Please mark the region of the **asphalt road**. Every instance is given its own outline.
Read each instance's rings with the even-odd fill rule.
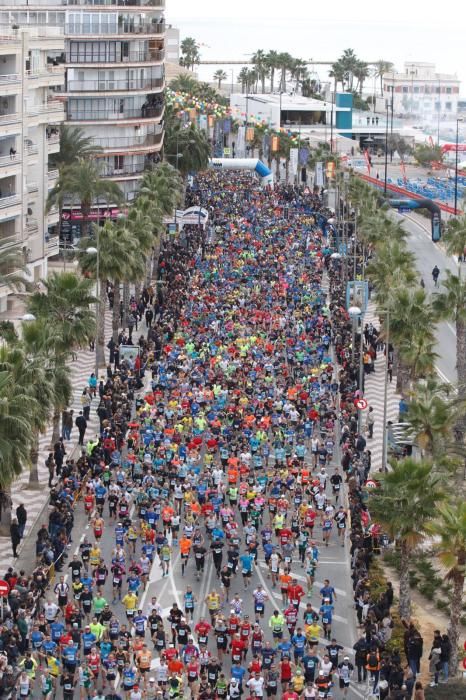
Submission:
[[[409,250],[416,255],[416,265],[420,276],[424,281],[427,290],[432,294],[440,292],[442,282],[445,278],[445,271],[449,270],[454,273],[458,274],[458,263],[454,258],[446,254],[440,245],[432,242],[430,232],[430,221],[417,215],[402,215],[392,212],[392,214],[397,220],[401,220],[409,235],[407,242]],[[439,355],[436,365],[439,376],[443,381],[455,384],[457,380],[456,361],[456,334],[454,324],[445,321],[438,324],[436,351]],[[434,285],[431,272],[435,265],[439,266],[440,272],[439,282],[440,288],[436,289]],[[466,266],[463,262],[463,273]]]

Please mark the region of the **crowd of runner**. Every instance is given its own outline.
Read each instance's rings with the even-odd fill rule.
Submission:
[[[350,360],[351,327],[344,306],[344,294],[325,226],[325,211],[318,195],[280,186],[270,193],[255,188],[250,176],[210,173],[198,177],[187,203],[203,202],[212,222],[205,232],[194,226],[179,238],[165,243],[159,259],[157,292],[146,288],[133,309],[148,324],[139,340],[140,361],[112,357],[106,377],[94,388],[102,408],[100,437],[90,440],[78,461],[63,460],[52,495],[50,522],[39,531],[36,568],[32,576],[7,572],[10,589],[8,618],[1,635],[3,674],[21,671],[15,679],[17,697],[41,696],[47,700],[60,691],[64,700],[123,697],[127,700],[177,699],[189,693],[195,700],[278,697],[291,700],[347,696],[351,685],[366,682],[367,673],[381,698],[411,698],[416,674],[403,671],[398,657],[383,653],[391,634],[391,586],[378,600],[371,599],[367,570],[376,540],[361,491],[370,469],[370,453],[359,430],[354,404],[358,375]],[[314,584],[323,550],[350,547],[356,611],[362,635],[353,650],[346,647],[333,631],[337,593],[334,580]],[[155,568],[167,579],[179,557],[182,599],[163,610],[156,596],[140,603]],[[73,556],[69,547],[77,509],[85,512],[90,528]],[[213,584],[200,600],[200,584],[213,566]],[[46,568],[55,560],[58,571],[50,586]],[[111,536],[111,554],[101,543]]]

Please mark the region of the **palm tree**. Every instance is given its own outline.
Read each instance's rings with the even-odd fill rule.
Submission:
[[[173,91],[178,92],[184,92],[192,95],[196,94],[199,85],[198,80],[194,77],[190,75],[179,75],[170,82],[169,86]]]
[[[363,88],[364,82],[369,75],[370,74],[369,69],[369,64],[363,61],[357,61],[354,70],[354,75],[357,80],[357,82],[355,90],[362,94],[362,90]]]
[[[56,376],[55,401],[52,422],[53,426],[51,444],[55,444],[59,437],[60,416],[63,410],[67,408],[70,399],[71,389],[69,377],[69,370],[66,364],[74,350],[81,347],[95,336],[95,316],[91,306],[97,301],[92,292],[92,280],[78,276],[73,272],[53,273],[42,282],[45,292],[35,292],[28,300],[27,308],[37,319],[41,319],[52,326],[56,331],[53,349],[55,356],[54,360],[56,371],[60,376]]]
[[[415,441],[421,451],[421,456],[433,459],[435,467],[447,455],[458,453],[457,446],[453,439],[453,427],[458,407],[456,402],[450,398],[451,385],[439,384],[435,378],[431,377],[425,381],[417,383],[411,396],[405,421],[410,425],[409,432],[414,433]]]
[[[440,478],[432,473],[432,464],[427,461],[419,461],[409,458],[399,461],[394,461],[391,465],[391,470],[380,475],[381,487],[370,494],[368,506],[372,517],[395,543],[400,552],[400,576],[399,613],[402,618],[409,620],[411,615],[411,599],[409,581],[409,569],[414,551],[424,539],[429,524],[433,519],[443,495],[439,486]]]
[[[21,245],[16,243],[14,238],[7,238],[0,242],[0,286],[5,286],[12,290],[16,291],[29,288],[29,284],[25,278],[28,273],[23,251]]]
[[[27,361],[21,375],[16,377],[16,381],[22,384],[29,395],[31,400],[37,403],[38,408],[34,413],[31,438],[29,488],[37,488],[39,484],[38,469],[39,445],[39,437],[46,429],[56,405],[64,409],[71,399],[72,390],[69,378],[69,371],[65,366],[66,353],[57,354],[57,348],[62,347],[62,340],[58,334],[57,328],[53,327],[45,318],[24,324],[21,344],[24,348]]]
[[[181,204],[183,191],[183,182],[177,169],[167,162],[161,162],[144,174],[139,191],[140,195],[146,195],[154,199],[155,203],[166,216],[172,214],[174,209]]]
[[[417,276],[414,265],[414,254],[407,250],[405,245],[396,240],[386,239],[377,249],[377,254],[374,259],[370,262],[366,270],[367,275],[373,282],[380,295],[384,294],[386,290],[391,289],[397,286],[397,282],[407,285],[413,284],[417,281]]]
[[[214,73],[213,77],[216,82],[217,80],[217,86],[218,90],[220,90],[222,81],[226,80],[227,78],[227,74],[224,70],[220,69],[219,69]]]
[[[441,293],[435,295],[433,302],[433,308],[439,318],[446,319],[455,322],[456,338],[456,364],[458,380],[458,398],[463,402],[466,398],[466,281],[458,275],[454,275],[448,269]],[[466,432],[466,416],[462,415],[457,419],[456,426],[457,441],[463,445]],[[456,245],[451,238],[450,245]],[[459,484],[463,488],[463,484]]]
[[[178,122],[174,127],[166,136],[166,147],[169,152],[167,158],[169,162],[176,167],[184,178],[190,173],[204,170],[207,168],[210,155],[210,146],[208,141],[204,132],[200,130],[192,123],[190,127],[186,128]],[[179,155],[178,159],[175,154]]]
[[[380,78],[380,94],[383,98],[383,76],[387,73],[391,72],[393,69],[393,63],[388,61],[382,60],[383,59],[376,61],[375,68],[376,72],[375,75]]]
[[[94,161],[81,158],[70,166],[64,167],[60,173],[57,183],[50,192],[47,201],[47,211],[54,205],[62,206],[64,199],[69,198],[72,202],[77,200],[81,208],[83,237],[89,236],[90,215],[92,206],[97,202],[103,199],[112,204],[117,204],[123,202],[123,194],[120,188],[116,183],[101,177],[101,166]]]
[[[198,64],[200,60],[199,46],[194,38],[190,37],[187,37],[181,42],[180,47],[182,55],[180,59],[180,65],[181,65],[189,69],[194,70],[194,66]]]
[[[101,148],[93,143],[93,136],[87,136],[81,127],[72,127],[67,124],[61,124],[59,129],[60,147],[60,151],[56,154],[51,155],[50,159],[54,166],[60,169],[65,166],[69,166],[81,159],[88,159],[94,157],[97,153],[101,152]]]
[[[286,77],[287,71],[292,70],[294,58],[287,52],[283,52],[278,54],[278,62],[281,73],[280,78],[279,88],[281,92],[286,92]]]
[[[349,91],[353,91],[353,84],[355,72],[357,70],[358,60],[356,55],[353,49],[345,49],[340,59],[346,78],[348,82],[348,87]]]
[[[435,542],[434,546],[441,564],[447,571],[446,577],[452,586],[450,601],[450,618],[448,630],[448,635],[451,646],[451,654],[449,662],[450,672],[454,677],[458,671],[458,653],[460,638],[460,620],[463,610],[463,595],[466,571],[466,503],[462,500],[456,500],[452,503],[447,503],[439,505],[436,519],[428,527],[428,531],[433,535]]]
[[[268,56],[264,50],[260,49],[252,56],[252,62],[255,68],[257,74],[261,83],[261,90],[263,94],[265,91],[265,80],[269,75],[270,71],[270,67],[268,61]]]
[[[344,90],[345,76],[346,75],[344,67],[340,59],[332,64],[331,69],[329,72],[329,77],[333,78],[334,82],[334,94],[336,94],[339,82],[341,82],[342,86],[342,90]]]
[[[10,488],[12,483],[22,472],[23,468],[29,464],[30,460],[31,438],[36,412],[40,410],[37,400],[31,397],[29,389],[17,381],[17,377],[22,375],[27,363],[23,348],[2,344],[0,348],[0,530],[3,535],[9,535],[9,528],[11,520],[11,505]]]
[[[445,232],[442,237],[448,254],[456,256],[459,260],[463,256],[466,248],[466,216],[463,216],[450,219],[447,224]],[[461,276],[461,266],[459,264],[458,275]]]
[[[297,93],[300,82],[303,81],[307,73],[307,63],[301,59],[297,58],[292,60],[291,74],[295,81],[295,89]]]
[[[249,72],[248,68],[244,67],[242,67],[238,75],[238,79],[241,84],[242,93],[243,93],[247,90],[249,83]]]
[[[266,55],[266,64],[269,71],[270,79],[270,90],[272,94],[274,91],[274,84],[275,72],[279,67],[279,56],[278,52],[274,50],[269,50]]]

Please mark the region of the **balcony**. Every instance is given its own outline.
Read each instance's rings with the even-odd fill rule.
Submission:
[[[46,239],[46,254],[50,256],[56,255],[58,253],[59,249],[59,236],[53,236],[53,237]]]
[[[155,133],[145,134],[140,136],[136,135],[128,137],[93,137],[93,143],[104,150],[110,149],[108,150],[117,151],[129,148],[133,149],[139,147],[146,148],[160,144],[163,136],[163,129],[160,125],[160,130]]]
[[[35,144],[29,144],[31,145],[26,145],[24,149],[26,156],[34,156],[38,154],[38,146]]]
[[[0,75],[0,85],[5,86],[5,85],[9,85],[20,84],[21,80],[21,78],[19,74],[3,74],[5,75]]]
[[[94,7],[98,9],[102,7],[125,7],[129,9],[132,7],[152,7],[161,9],[165,8],[165,0],[62,0],[62,5],[67,6],[81,6]],[[46,0],[48,5],[51,0]],[[35,4],[37,4],[37,0],[35,0]]]
[[[21,162],[21,157],[19,154],[15,153],[14,155],[10,155],[0,156],[0,169],[11,166],[17,164]]]
[[[14,124],[18,122],[20,122],[20,117],[19,113],[13,112],[15,113],[0,114],[0,126]]]
[[[22,201],[19,195],[10,193],[4,197],[0,192],[0,209],[4,209],[11,206],[19,204]]]
[[[30,194],[38,192],[38,183],[34,182],[28,182],[27,185],[27,192]]]
[[[67,52],[67,64],[84,66],[89,65],[93,67],[97,65],[110,65],[115,64],[119,66],[123,63],[153,63],[162,62],[165,57],[165,53],[164,49],[154,50],[138,51],[130,52],[126,55],[121,55],[121,51],[118,56],[116,52],[112,52],[108,55],[99,58],[87,57],[83,54],[73,50]]]
[[[38,223],[37,219],[29,217],[27,219],[26,227],[28,234],[33,234],[38,231]]]
[[[67,114],[67,120],[79,122],[96,121],[105,121],[110,122],[124,120],[156,119],[162,116],[164,109],[163,105],[160,107],[151,107],[134,110],[126,110],[122,112],[110,112],[106,109],[102,110],[84,111],[77,110],[68,105]]]
[[[148,78],[136,79],[128,78],[121,80],[71,80],[67,82],[67,92],[102,92],[142,90],[146,91],[155,90],[161,90],[164,85],[164,78]]]
[[[54,182],[57,178],[59,174],[59,170],[58,169],[54,169],[49,171],[48,171],[47,175],[49,184],[51,183],[49,182]]]
[[[130,21],[123,20],[118,22],[118,24],[109,24],[106,32],[102,26],[96,30],[90,22],[77,22],[65,24],[65,34],[68,36],[88,36],[94,38],[97,32],[100,39],[109,36],[114,36],[130,34],[139,35],[159,35],[165,33],[165,22],[141,22],[136,24]]]

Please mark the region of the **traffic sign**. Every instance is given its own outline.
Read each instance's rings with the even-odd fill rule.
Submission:
[[[7,597],[10,589],[8,583],[4,580],[0,580],[0,596],[5,597]]]
[[[402,214],[409,213],[412,211],[410,208],[403,207],[399,207],[398,209],[398,213]]]
[[[368,402],[363,398],[359,398],[354,401],[354,405],[360,410],[365,410],[368,406]]]
[[[366,481],[365,487],[370,489],[377,488],[378,486],[377,482],[373,480],[370,479]]]

